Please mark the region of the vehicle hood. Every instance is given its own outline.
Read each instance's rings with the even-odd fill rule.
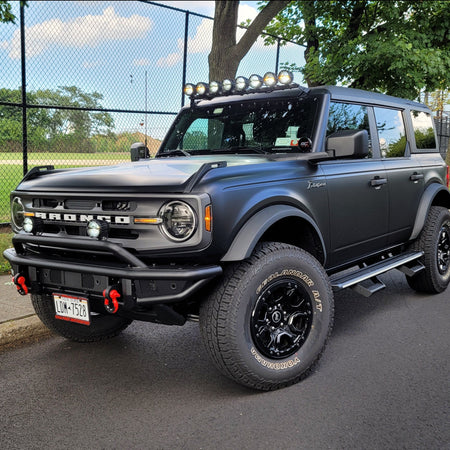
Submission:
[[[85,168],[52,170],[43,172],[29,178],[25,177],[19,185],[16,190],[64,192],[181,192],[188,183],[190,178],[206,163],[225,161],[228,169],[232,166],[252,165],[270,162],[270,159],[263,156],[245,156],[215,155],[210,157],[182,157],[162,158],[139,162],[97,167]]]

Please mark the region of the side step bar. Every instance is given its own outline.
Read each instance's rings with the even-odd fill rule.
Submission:
[[[343,289],[351,287],[359,293],[367,297],[380,290],[385,287],[384,283],[377,276],[393,269],[398,269],[408,276],[412,276],[424,269],[424,267],[417,259],[423,255],[422,251],[410,252],[387,258],[369,266],[357,270],[349,274],[336,274],[330,277],[332,287],[338,289]]]

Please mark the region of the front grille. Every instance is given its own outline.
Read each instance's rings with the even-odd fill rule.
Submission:
[[[69,199],[65,200],[64,205],[65,209],[76,210],[81,210],[85,211],[88,210],[92,210],[96,207],[97,203],[95,200],[77,199]]]

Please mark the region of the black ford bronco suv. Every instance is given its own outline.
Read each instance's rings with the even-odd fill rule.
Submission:
[[[274,74],[184,86],[191,103],[180,111],[154,159],[143,145],[132,146],[131,163],[105,167],[54,170],[52,166],[32,168],[11,195],[13,247],[3,254],[11,262],[15,282],[21,294],[30,293],[36,313],[47,327],[69,339],[87,343],[116,335],[136,320],[183,326],[187,320],[199,321],[204,343],[215,364],[225,375],[246,386],[267,391],[297,382],[310,370],[323,351],[333,324],[333,291],[350,287],[367,297],[385,286],[377,276],[393,268],[403,271],[410,286],[419,292],[436,293],[446,290],[450,277],[450,197],[448,187],[448,170],[437,149],[437,140],[430,111],[422,104],[373,93],[337,87],[301,88],[287,71]]]

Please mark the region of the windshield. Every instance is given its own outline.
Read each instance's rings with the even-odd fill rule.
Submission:
[[[216,153],[242,153],[309,152],[312,148],[312,142],[319,101],[314,97],[288,99],[274,99],[262,101],[246,101],[212,105],[192,108],[183,112],[178,118],[158,156],[175,156]]]

